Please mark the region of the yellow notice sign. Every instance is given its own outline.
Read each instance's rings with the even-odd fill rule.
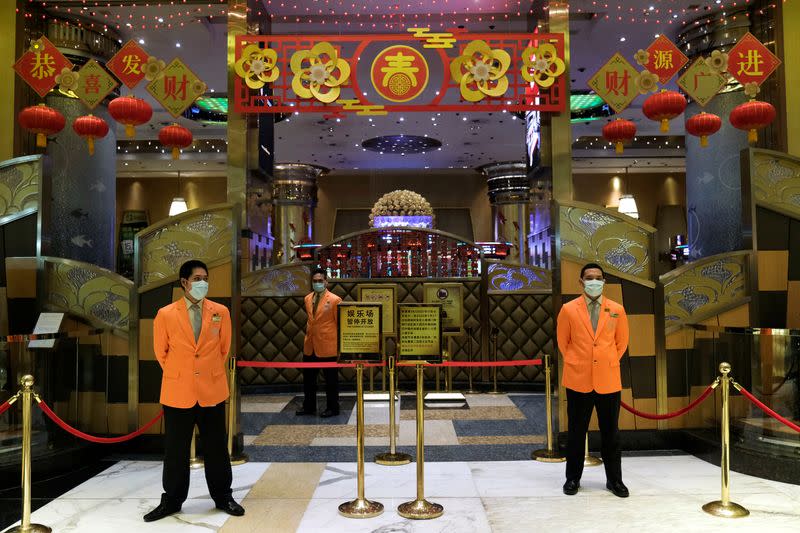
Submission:
[[[424,302],[441,304],[443,309],[442,316],[442,330],[446,333],[460,333],[463,326],[463,300],[462,285],[458,283],[427,283],[423,285],[424,289]]]
[[[394,284],[363,284],[358,286],[359,301],[367,303],[379,303],[382,305],[383,335],[393,335],[396,333],[395,320],[395,307],[397,286]]]
[[[398,304],[398,311],[399,318],[398,357],[399,361],[437,360],[441,359],[441,306],[437,304]]]
[[[341,302],[338,307],[338,343],[340,358],[346,360],[382,360],[382,311],[381,304]]]

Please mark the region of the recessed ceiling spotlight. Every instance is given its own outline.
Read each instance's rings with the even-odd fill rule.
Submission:
[[[139,44],[144,45],[145,43],[145,42],[143,38],[140,38],[138,41]]]
[[[180,42],[176,42],[175,46],[178,48],[182,47],[181,46],[181,43]]]

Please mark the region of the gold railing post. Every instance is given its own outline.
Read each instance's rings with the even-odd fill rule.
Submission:
[[[396,428],[395,405],[395,357],[389,357],[389,422],[390,444],[389,452],[378,454],[375,458],[375,463],[386,466],[395,466],[407,464],[411,462],[411,455],[404,453],[397,453],[396,448]]]
[[[536,450],[532,453],[532,459],[542,462],[562,462],[566,460],[564,456],[554,450],[552,422],[551,385],[551,370],[550,355],[545,353],[544,358],[545,384],[546,429],[547,433],[546,437],[547,448]]]
[[[496,364],[498,361],[498,350],[497,341],[499,332],[499,328],[494,328],[491,333],[492,337],[492,341],[494,361]],[[493,385],[492,390],[487,393],[492,394],[501,394],[502,392],[498,390],[497,377],[498,366],[492,366],[492,377]]]
[[[468,347],[467,352],[468,358],[468,362],[472,363],[473,361],[472,344],[473,346],[472,337],[472,333],[473,329],[471,327],[467,327],[466,330],[468,338]],[[466,367],[468,378],[468,390],[464,391],[469,394],[474,394],[478,392],[473,385],[473,372],[472,367]]]
[[[589,452],[589,445],[588,430],[587,433],[585,443],[585,450],[584,467],[592,467],[601,465],[603,463],[602,459],[594,456],[591,456]]]
[[[234,440],[238,424],[238,408],[237,410],[238,398],[237,361],[235,357],[230,357],[229,382],[228,426],[228,451],[231,465],[234,466],[243,464],[247,462],[249,458],[244,452],[234,453]]]
[[[190,468],[195,469],[204,468],[204,463],[203,459],[197,456],[196,451],[196,446],[197,428],[193,427],[192,431],[193,431],[191,443],[190,448],[190,457],[189,462]]]
[[[21,379],[22,419],[23,430],[22,439],[22,476],[22,516],[20,525],[8,530],[9,532],[32,533],[51,533],[51,528],[43,525],[31,523],[31,492],[32,476],[31,469],[32,453],[31,449],[32,443],[32,402],[36,396],[33,390],[34,380],[33,376],[25,374]]]
[[[444,510],[442,505],[426,501],[424,495],[424,402],[423,398],[424,378],[423,374],[424,362],[417,362],[416,367],[416,424],[417,440],[416,444],[417,452],[417,465],[416,469],[417,485],[417,496],[415,500],[400,504],[397,509],[399,515],[405,518],[414,519],[432,519],[441,516]]]
[[[728,518],[736,518],[748,516],[750,511],[740,505],[730,501],[729,489],[730,465],[729,407],[730,377],[731,365],[724,361],[719,367],[721,374],[722,405],[721,422],[721,500],[713,501],[703,505],[702,509],[711,515]]]
[[[338,508],[340,514],[349,518],[369,518],[382,514],[384,509],[383,504],[365,499],[364,461],[365,447],[363,371],[363,363],[356,363],[357,399],[356,405],[357,415],[356,427],[357,431],[357,499],[340,504]]]

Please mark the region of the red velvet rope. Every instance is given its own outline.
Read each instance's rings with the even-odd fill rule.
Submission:
[[[54,412],[50,408],[44,401],[39,401],[38,405],[43,412],[56,424],[66,431],[77,437],[94,443],[107,444],[112,444],[125,442],[139,436],[145,432],[161,419],[163,415],[163,410],[154,418],[146,424],[132,433],[117,437],[97,437],[83,432],[72,427],[65,422]]]
[[[534,359],[532,360],[519,360],[488,362],[469,362],[447,361],[440,363],[424,363],[423,366],[430,367],[499,367],[522,366],[535,366],[543,364],[541,359]],[[409,362],[397,363],[397,366],[416,366],[417,363]]]
[[[633,414],[642,418],[654,420],[660,420],[673,418],[684,414],[694,408],[701,403],[713,392],[714,388],[712,385],[709,385],[700,396],[685,407],[671,413],[659,414],[646,413],[638,410],[628,405],[624,402],[620,402],[622,407]]]
[[[780,415],[767,406],[759,400],[748,391],[739,385],[736,384],[739,391],[749,400],[763,411],[796,432],[800,432],[800,426]]]
[[[8,400],[2,404],[0,404],[0,415],[4,414],[11,406],[13,404]]]
[[[354,368],[358,365],[354,363],[320,362],[322,363],[274,362],[246,361],[237,361],[237,367],[244,367],[267,368]],[[385,367],[386,363],[361,363],[366,368]]]

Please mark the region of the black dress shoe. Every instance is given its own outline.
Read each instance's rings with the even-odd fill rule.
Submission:
[[[323,418],[327,418],[335,416],[339,416],[340,412],[339,410],[337,410],[327,409],[321,413],[320,417]]]
[[[317,411],[313,410],[308,410],[304,408],[297,410],[295,413],[296,416],[300,416],[315,415]]]
[[[563,490],[564,494],[569,495],[573,495],[577,494],[580,484],[578,480],[567,480],[563,486]]]
[[[181,511],[181,506],[172,504],[162,501],[157,507],[143,517],[145,522],[151,522],[156,521]]]
[[[216,508],[221,510],[232,516],[243,516],[245,512],[244,508],[233,500],[234,499],[230,499],[224,502],[216,502]]]
[[[606,487],[609,490],[616,496],[621,498],[625,498],[629,497],[629,491],[622,481],[613,482],[607,482]]]

